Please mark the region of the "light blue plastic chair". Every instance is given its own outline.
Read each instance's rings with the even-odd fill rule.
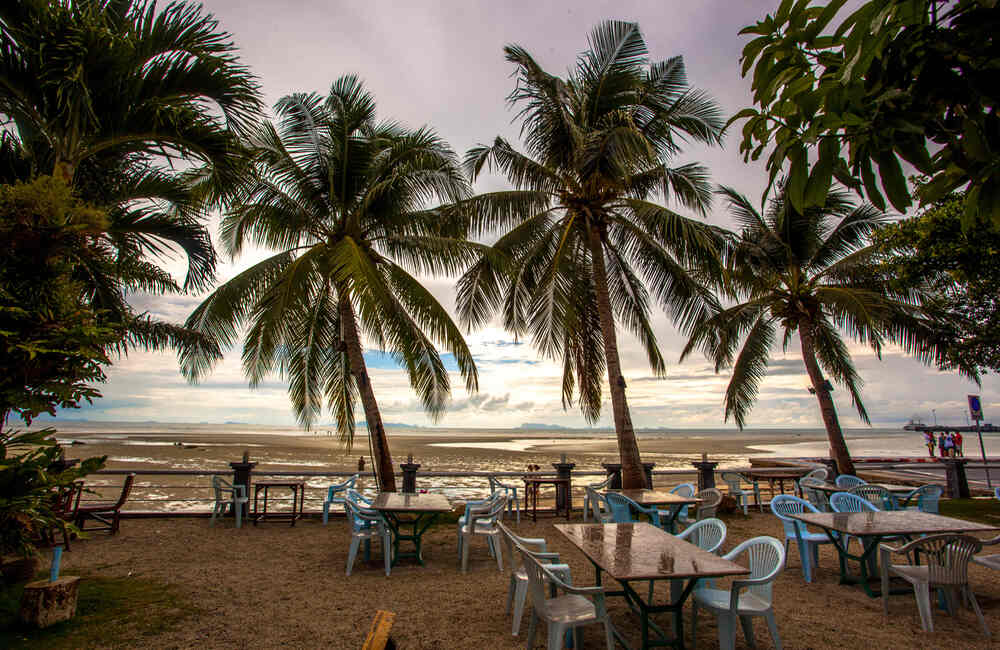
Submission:
[[[903,498],[901,507],[905,510],[912,510],[931,513],[939,513],[939,501],[944,492],[941,486],[928,484],[918,487],[909,493]]]
[[[327,494],[323,504],[323,508],[322,521],[325,526],[328,522],[330,507],[334,505],[341,505],[344,501],[344,497],[338,495],[345,492],[349,489],[354,489],[356,482],[359,478],[359,474],[355,474],[342,483],[329,486]]]
[[[227,508],[230,507],[235,516],[235,528],[241,528],[243,508],[250,502],[246,492],[246,486],[232,484],[217,476],[212,476],[212,486],[215,497],[215,501],[211,517],[210,526],[214,526],[217,517],[224,514]]]
[[[510,559],[509,585],[506,611],[509,616],[513,608],[512,635],[518,636],[528,593],[528,577],[525,568],[516,551],[520,549],[530,551],[539,562],[546,564],[547,568],[568,584],[572,583],[570,565],[559,562],[560,558],[558,553],[547,551],[547,544],[545,538],[527,538],[516,535],[501,522],[496,524],[501,532],[501,537]]]
[[[655,507],[643,507],[631,499],[621,494],[610,492],[604,495],[605,500],[611,511],[614,523],[630,523],[638,521],[634,513],[638,513],[648,516],[652,524],[661,528],[660,513]]]
[[[507,496],[503,490],[498,490],[488,499],[478,502],[467,503],[465,513],[458,521],[458,550],[462,572],[466,573],[468,569],[470,550],[472,540],[476,535],[485,536],[490,555],[496,559],[499,571],[503,571],[502,551],[498,541],[500,534],[498,525],[507,507]]]
[[[488,477],[491,493],[495,493],[499,490],[503,490],[507,498],[507,513],[516,513],[516,522],[520,524],[520,502],[518,498],[518,486],[501,482],[497,477],[491,475]]]
[[[723,590],[699,586],[692,593],[692,631],[696,634],[698,610],[704,607],[717,616],[720,650],[732,650],[735,646],[737,620],[739,620],[749,646],[754,647],[752,617],[764,617],[775,646],[780,650],[781,643],[774,615],[772,587],[774,581],[783,568],[785,561],[785,552],[780,540],[764,536],[745,541],[723,557],[734,562],[745,553],[746,557],[737,563],[748,565],[751,573],[747,578],[739,577],[732,582],[730,589]]]
[[[846,492],[837,492],[830,496],[830,504],[833,511],[837,513],[851,513],[878,512],[879,508],[862,497]]]
[[[583,518],[585,522],[588,520],[593,508],[592,501],[593,501],[592,492],[600,492],[607,489],[614,477],[609,475],[605,480],[599,482],[588,484],[585,489],[584,508]]]
[[[346,496],[343,503],[348,520],[351,524],[352,534],[347,562],[346,575],[350,577],[360,544],[364,542],[364,554],[365,562],[370,561],[371,549],[371,540],[376,539],[381,541],[384,556],[385,576],[390,576],[392,555],[391,531],[380,512],[367,508],[361,504],[370,503],[353,489],[348,489]]]
[[[840,488],[846,490],[855,486],[868,484],[866,483],[868,482],[854,475],[840,474],[835,480],[835,484]]]
[[[708,518],[697,521],[676,536],[677,538],[686,540],[704,550],[715,554],[725,541],[727,533],[727,528],[724,522],[717,518]]]
[[[817,533],[809,532],[807,527],[804,523],[789,516],[808,512],[816,513],[820,512],[816,507],[801,498],[791,495],[778,495],[773,498],[770,504],[772,511],[782,522],[785,533],[784,547],[787,556],[790,541],[795,541],[798,547],[804,579],[808,583],[812,582],[813,567],[819,567],[819,545],[832,543],[830,539],[825,533]]]
[[[695,485],[688,483],[682,483],[673,488],[668,492],[684,497],[693,497],[696,491]],[[680,511],[673,520],[682,522],[683,523],[688,521],[688,505],[680,506]],[[677,506],[670,508],[672,509],[659,511],[659,514],[662,520],[669,522],[670,518]]]
[[[869,484],[865,484],[852,487],[848,489],[848,493],[857,495],[874,505],[880,510],[887,511],[898,510],[899,506],[894,495],[882,486]]]
[[[589,499],[589,503],[592,515],[596,523],[614,523],[614,516],[604,494],[588,486],[586,488],[586,494]]]
[[[727,484],[729,495],[737,500],[738,506],[742,509],[744,516],[748,515],[749,498],[750,492],[743,489],[743,476],[736,472],[723,472],[721,475],[722,480]]]

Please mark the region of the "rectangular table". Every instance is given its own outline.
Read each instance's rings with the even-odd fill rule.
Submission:
[[[802,513],[788,515],[809,525],[817,526],[825,531],[838,552],[841,577],[841,584],[860,584],[871,598],[881,596],[872,590],[868,580],[874,577],[869,575],[868,568],[881,540],[887,537],[911,537],[922,534],[986,532],[1000,530],[1000,526],[992,526],[919,511],[879,511],[859,513]],[[847,544],[843,542],[845,535],[858,537],[862,545],[862,555],[851,555]],[[847,560],[857,561],[860,566],[860,578],[849,575]]]
[[[660,505],[670,506],[669,515],[666,522],[670,532],[674,533],[675,521],[684,505],[698,505],[702,500],[694,497],[685,497],[665,491],[642,489],[625,489],[623,490],[608,490],[604,493],[616,493],[627,497],[643,507],[662,506]]]
[[[898,485],[885,483],[869,483],[869,485],[874,485],[885,488],[889,492],[895,494],[908,494],[917,488],[913,486]],[[835,483],[825,482],[821,485],[810,486],[813,488],[830,494],[837,492],[848,492],[849,488],[838,487]]]
[[[624,596],[630,607],[639,615],[643,649],[655,645],[672,645],[683,648],[682,606],[699,579],[750,574],[749,570],[735,563],[707,552],[650,524],[644,523],[623,524],[556,524],[554,528],[569,539],[591,562],[595,569],[596,581],[599,586],[604,571],[622,585],[623,590],[606,594]],[[669,580],[687,581],[683,588],[672,594],[673,601],[664,605],[654,605],[643,598],[631,583],[637,581],[650,581]],[[669,612],[673,614],[674,638],[669,638],[663,630],[649,619],[650,614]],[[627,648],[627,643],[616,630],[615,636]],[[658,638],[650,639],[650,631],[656,632]]]
[[[758,481],[762,479],[767,480],[772,497],[775,493],[775,482],[779,483],[780,492],[784,493],[784,482],[788,480],[792,481],[799,496],[803,496],[799,490],[796,481],[812,470],[812,468],[773,467],[769,468],[754,468],[737,472],[752,484],[759,511],[763,512],[763,503],[761,502]]]
[[[253,522],[256,526],[260,521],[273,520],[290,520],[290,525],[294,526],[296,521],[303,516],[305,482],[300,480],[254,481]],[[289,488],[292,492],[292,512],[282,511],[277,511],[268,512],[268,497],[270,488]],[[261,490],[264,490],[262,511],[258,512],[258,496]]]
[[[539,486],[549,484],[553,485],[556,491],[556,495],[554,508],[557,516],[560,510],[560,504],[565,505],[567,521],[571,518],[572,506],[571,479],[555,477],[523,477],[525,500],[524,507],[527,512],[530,501],[533,521],[537,521],[537,503]]]
[[[376,498],[371,507],[384,515],[393,537],[392,562],[394,566],[400,557],[414,557],[423,566],[421,538],[440,513],[452,512],[453,507],[444,495],[427,493],[396,493],[382,492]],[[408,541],[414,544],[414,552],[401,553],[399,549],[400,541]],[[411,526],[410,533],[403,532],[403,526]]]

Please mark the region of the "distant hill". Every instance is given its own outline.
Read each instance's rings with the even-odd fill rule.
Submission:
[[[524,430],[526,429],[531,430],[567,430],[571,428],[560,425],[541,423],[523,423],[517,428]]]

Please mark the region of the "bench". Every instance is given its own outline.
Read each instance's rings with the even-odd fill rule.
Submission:
[[[395,650],[396,646],[389,635],[396,616],[394,612],[382,610],[378,610],[374,618],[363,647],[363,650]]]

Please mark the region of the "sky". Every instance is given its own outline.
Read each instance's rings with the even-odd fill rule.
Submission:
[[[586,47],[588,34],[597,23],[612,18],[638,22],[654,61],[683,54],[690,84],[713,95],[728,116],[752,104],[748,81],[740,76],[739,56],[746,39],[737,33],[776,8],[777,0],[661,0],[657,2],[428,1],[208,0],[204,5],[236,39],[242,61],[258,75],[268,105],[291,92],[326,92],[334,79],[356,72],[377,100],[380,117],[395,119],[413,127],[429,124],[459,153],[501,135],[517,143],[519,130],[505,99],[514,86],[513,66],[504,61],[502,47],[512,42],[525,47],[547,71],[563,76]],[[466,336],[479,368],[480,392],[467,395],[456,372],[452,375],[453,401],[438,422],[424,414],[404,375],[375,350],[367,351],[373,385],[385,422],[448,427],[516,427],[525,423],[587,426],[578,410],[561,407],[561,367],[496,325]],[[111,366],[101,400],[61,417],[122,421],[242,422],[291,426],[295,422],[282,377],[275,376],[250,391],[240,368],[238,347],[199,385],[190,385],[181,377],[175,354],[134,351]],[[665,315],[657,311],[652,322],[669,370],[665,379],[653,378],[639,344],[626,333],[618,336],[633,422],[639,428],[725,428],[723,401],[728,374],[717,374],[699,353],[677,364],[684,340]],[[981,389],[956,375],[923,366],[895,350],[884,350],[880,360],[866,347],[850,345],[854,360],[865,382],[863,397],[874,426],[899,426],[912,416],[964,425],[966,393],[982,393],[987,421],[1000,405],[998,379],[986,376]],[[822,427],[822,421],[795,341],[786,352],[776,348],[747,427]],[[744,163],[738,152],[738,131],[720,147],[688,146],[674,161],[707,164],[716,183],[733,186],[757,203],[767,178],[761,165]],[[158,317],[181,323],[205,295],[134,296],[135,307]],[[425,278],[427,287],[453,314],[455,278]],[[220,282],[264,257],[267,251],[252,251],[220,266]],[[833,393],[844,427],[863,427],[844,389]],[[706,218],[711,224],[733,225],[718,205]],[[502,180],[490,176],[476,185],[481,192],[505,187]],[[600,426],[611,426],[608,396]],[[184,264],[174,259],[165,266],[179,273]]]

